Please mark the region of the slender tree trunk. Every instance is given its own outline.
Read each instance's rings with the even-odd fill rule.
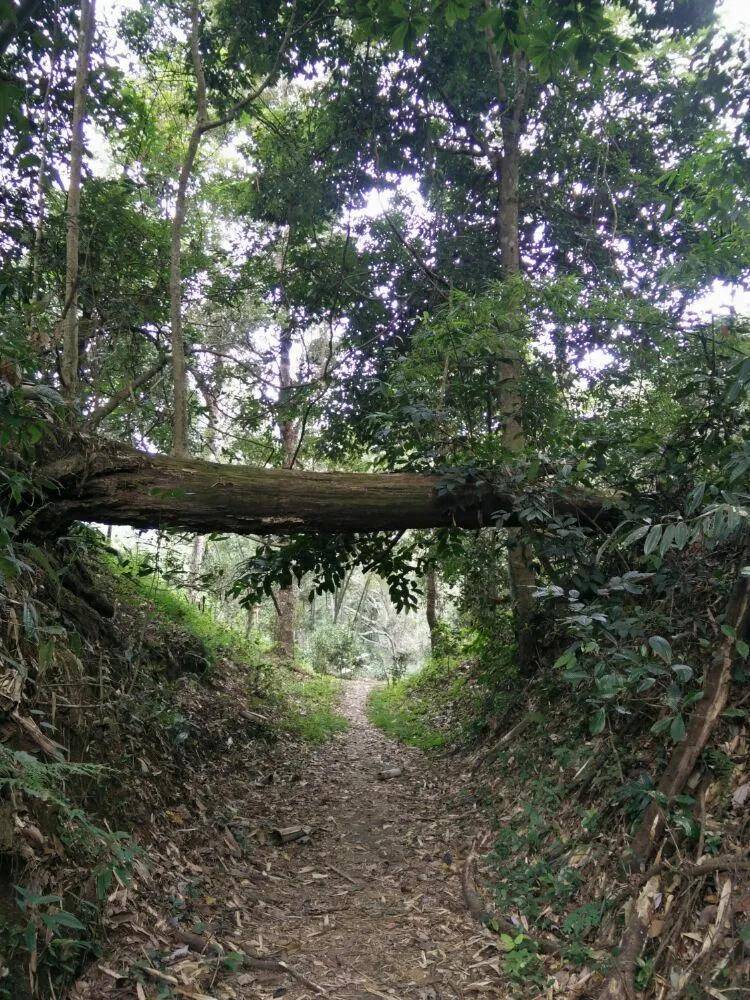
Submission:
[[[217,441],[219,430],[219,401],[221,390],[223,363],[222,358],[215,358],[211,378],[207,379],[197,375],[198,384],[204,399],[208,414],[208,422],[204,439],[204,449],[209,457],[216,457]],[[206,552],[208,539],[206,535],[196,535],[193,541],[189,577],[189,594],[196,603],[199,601],[199,581]]]
[[[258,628],[259,614],[260,609],[258,605],[254,604],[249,608],[247,610],[245,636],[247,639]]]
[[[340,616],[349,587],[350,586],[354,570],[353,566],[346,575],[340,587],[336,589],[333,596],[334,602],[333,620],[336,624]]]
[[[199,603],[199,582],[206,551],[207,543],[207,535],[196,535],[192,542],[189,575],[189,595],[195,603]]]
[[[191,134],[179,178],[172,228],[169,289],[170,295],[170,330],[171,362],[173,385],[172,445],[171,453],[176,457],[188,457],[187,379],[182,310],[182,287],[181,244],[187,209],[187,190],[200,143],[201,132],[195,127]]]
[[[426,615],[427,623],[429,628],[431,648],[435,652],[437,636],[437,572],[435,566],[431,565],[428,569],[426,575]]]
[[[286,324],[282,330],[279,341],[279,405],[280,409],[279,428],[282,450],[282,468],[291,469],[295,457],[297,433],[294,421],[290,417],[288,410],[292,385],[291,360],[292,338],[292,329],[290,324]],[[276,597],[278,612],[276,627],[275,644],[279,656],[287,663],[293,662],[295,654],[295,623],[298,587],[294,580],[290,585],[279,590]]]
[[[311,590],[309,604],[309,626],[310,632],[314,632],[317,624],[317,596],[313,590]]]
[[[51,56],[50,69],[46,78],[43,102],[43,117],[39,166],[37,174],[37,216],[34,231],[34,238],[32,252],[32,279],[29,300],[35,303],[40,301],[42,296],[41,281],[41,256],[43,244],[47,194],[47,175],[49,156],[49,131],[51,96],[59,55],[59,51],[56,44]],[[32,314],[29,321],[33,323],[36,317]]]
[[[189,45],[196,85],[196,117],[180,172],[173,219],[170,262],[170,318],[173,386],[172,455],[176,457],[188,457],[187,374],[185,360],[182,307],[182,279],[181,256],[182,235],[186,218],[188,186],[203,135],[232,122],[256,100],[276,80],[279,63],[290,42],[296,11],[296,0],[272,68],[262,81],[243,98],[230,107],[224,115],[209,120],[206,81],[200,48],[201,28],[201,14],[198,0],[193,0],[190,10],[190,26]]]
[[[521,273],[519,237],[519,190],[521,126],[525,110],[528,79],[528,69],[525,56],[521,53],[515,54],[513,68],[513,93],[509,94],[502,60],[496,45],[492,28],[485,28],[490,65],[496,80],[501,114],[503,154],[495,157],[495,166],[499,173],[499,190],[498,225],[502,271],[505,279],[512,279]],[[533,595],[536,584],[532,553],[519,529],[508,529],[508,563],[511,594],[515,613],[519,664],[522,672],[528,672],[532,665],[535,645],[532,627],[535,603]],[[510,455],[517,455],[524,451],[523,407],[520,390],[521,362],[514,345],[508,345],[500,367],[500,410],[503,423],[503,446]],[[491,9],[491,0],[484,0],[485,9]]]
[[[79,361],[77,292],[79,268],[79,224],[82,168],[84,148],[84,128],[90,69],[90,57],[95,24],[95,0],[81,0],[76,76],[74,86],[70,162],[70,174],[66,208],[67,222],[65,299],[62,322],[62,352],[61,375],[63,391],[66,398],[71,401],[76,397]]]
[[[190,17],[191,23],[189,41],[191,57],[196,84],[196,120],[191,132],[179,176],[172,224],[169,285],[170,297],[170,333],[173,386],[172,453],[175,457],[188,457],[187,379],[182,310],[182,265],[181,258],[182,238],[187,212],[187,192],[202,138],[208,124],[207,95],[200,45],[201,22],[198,1],[191,3]]]

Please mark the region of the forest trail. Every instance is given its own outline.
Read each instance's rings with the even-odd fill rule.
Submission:
[[[231,830],[247,829],[247,840],[211,825],[209,805],[204,829],[178,831],[177,884],[186,900],[180,928],[195,927],[196,919],[210,929],[226,950],[233,945],[252,955],[281,959],[310,982],[276,971],[243,967],[229,974],[216,958],[189,953],[172,966],[157,966],[179,983],[173,996],[302,1000],[324,994],[334,1000],[377,997],[446,1000],[457,997],[505,996],[497,977],[497,953],[488,933],[470,919],[462,898],[460,871],[479,819],[474,802],[459,800],[458,766],[430,760],[422,751],[398,744],[371,725],[364,711],[370,683],[355,681],[344,684],[341,707],[350,728],[292,760],[278,756],[284,750],[280,743],[272,770],[258,782],[251,773],[212,791],[235,817]],[[112,996],[133,997],[133,984],[106,982],[106,972],[79,983],[72,997]],[[163,916],[148,932],[153,940],[162,941],[161,959],[181,943],[169,923]],[[310,837],[283,845],[265,831],[297,825],[312,827]],[[165,913],[175,875],[165,873],[160,906],[151,894],[153,916]],[[400,769],[398,777],[380,778],[382,768]],[[112,967],[106,955],[97,972]],[[252,844],[240,850],[238,839]]]

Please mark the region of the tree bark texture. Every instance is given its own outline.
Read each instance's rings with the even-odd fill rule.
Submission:
[[[437,635],[437,572],[434,565],[428,568],[425,583],[426,617],[430,635],[431,650],[435,651]]]
[[[90,68],[90,56],[95,23],[95,0],[81,0],[76,74],[74,86],[70,157],[70,172],[66,210],[67,219],[65,299],[62,321],[62,349],[61,378],[64,394],[68,400],[74,399],[77,391],[79,356],[79,342],[77,290],[79,269],[79,225],[82,169],[84,146],[84,127]]]
[[[291,469],[295,460],[297,433],[294,421],[290,417],[288,409],[292,384],[291,352],[292,348],[292,327],[286,324],[282,329],[279,340],[279,418],[278,422],[282,453],[282,468]],[[289,586],[281,588],[276,595],[277,618],[275,633],[275,647],[278,654],[285,662],[292,663],[295,656],[295,624],[298,589],[296,582],[292,581]]]
[[[521,273],[519,218],[520,134],[526,103],[528,72],[525,54],[515,53],[513,65],[513,93],[509,95],[502,58],[496,44],[493,29],[488,25],[485,30],[490,66],[496,81],[501,118],[502,154],[493,158],[498,175],[499,199],[497,219],[503,277],[507,280]],[[519,664],[523,672],[530,670],[534,652],[532,625],[535,604],[533,594],[536,584],[532,552],[518,531],[511,528],[508,532],[508,564],[511,594],[515,614]],[[500,365],[500,406],[503,423],[503,445],[509,454],[517,455],[524,451],[523,408],[520,390],[521,362],[514,346],[510,345]],[[491,0],[485,0],[485,9],[492,9]]]
[[[476,529],[492,524],[493,513],[506,512],[514,524],[519,496],[503,487],[478,489],[470,484],[446,494],[441,477],[408,473],[347,473],[257,468],[147,454],[115,441],[83,438],[69,445],[66,453],[39,465],[40,487],[45,493],[45,503],[37,516],[36,528],[44,521],[53,529],[76,520],[129,525],[139,528],[175,527],[200,533],[229,532],[240,534],[289,534],[311,531],[342,533],[456,526]],[[622,518],[616,502],[582,491],[566,490],[551,497],[556,514],[581,515],[582,522],[611,526]]]

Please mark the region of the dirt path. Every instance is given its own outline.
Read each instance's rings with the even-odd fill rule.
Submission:
[[[228,780],[226,790],[212,788],[203,829],[177,831],[163,850],[174,862],[163,877],[161,905],[150,907],[157,921],[145,931],[160,948],[153,966],[176,979],[175,995],[223,998],[310,998],[317,995],[312,986],[278,972],[242,968],[230,973],[217,959],[184,954],[172,965],[164,964],[165,946],[170,943],[170,918],[161,915],[176,892],[180,927],[204,929],[227,949],[235,946],[255,955],[282,959],[334,1000],[377,997],[440,1000],[457,997],[506,996],[499,986],[496,951],[487,948],[488,936],[466,913],[461,894],[460,867],[476,824],[472,805],[456,794],[443,763],[429,760],[421,751],[394,743],[366,720],[364,706],[371,684],[349,681],[342,694],[342,710],[350,722],[348,730],[296,760],[280,760],[278,768],[251,782]],[[312,827],[310,837],[280,846],[269,830],[297,824]],[[216,792],[232,822],[222,831],[211,820]],[[106,981],[100,977],[71,994],[79,998],[100,997]],[[133,987],[110,979],[106,995],[138,996]],[[385,767],[400,768],[401,775],[381,781],[378,772]],[[172,932],[172,950],[180,944]],[[215,831],[207,843],[206,827]],[[145,941],[140,951],[151,955]]]
[[[463,996],[466,982],[483,978],[469,971],[477,944],[477,928],[466,915],[455,860],[463,853],[456,815],[446,807],[446,787],[420,751],[396,744],[370,725],[363,712],[369,685],[353,681],[345,687],[343,710],[351,724],[347,733],[316,751],[306,770],[305,780],[275,802],[279,823],[305,822],[316,827],[310,842],[266,854],[270,874],[282,879],[274,887],[280,913],[271,916],[263,936],[267,949],[283,953],[334,997],[349,998],[381,996],[429,998]],[[377,773],[384,767],[401,768],[401,776],[381,781]],[[293,985],[285,995],[296,1000],[312,994]],[[274,995],[259,990],[258,996]]]

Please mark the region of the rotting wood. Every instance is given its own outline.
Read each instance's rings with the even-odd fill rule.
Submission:
[[[301,825],[292,825],[290,826],[273,828],[272,834],[277,841],[283,844],[300,840],[311,835],[313,827]]]
[[[181,943],[187,946],[190,950],[199,954],[218,956],[223,955],[223,949],[218,943],[193,932],[187,931],[179,927],[178,922],[176,918],[169,918],[168,922],[172,930],[173,936]]]
[[[401,776],[403,772],[401,768],[397,767],[387,767],[381,769],[378,773],[378,778],[381,780],[388,780],[399,777]]]
[[[11,715],[11,717],[26,735],[31,739],[50,757],[59,762],[65,761],[64,747],[52,740],[44,734],[36,723],[32,719],[25,717],[14,711]]]

